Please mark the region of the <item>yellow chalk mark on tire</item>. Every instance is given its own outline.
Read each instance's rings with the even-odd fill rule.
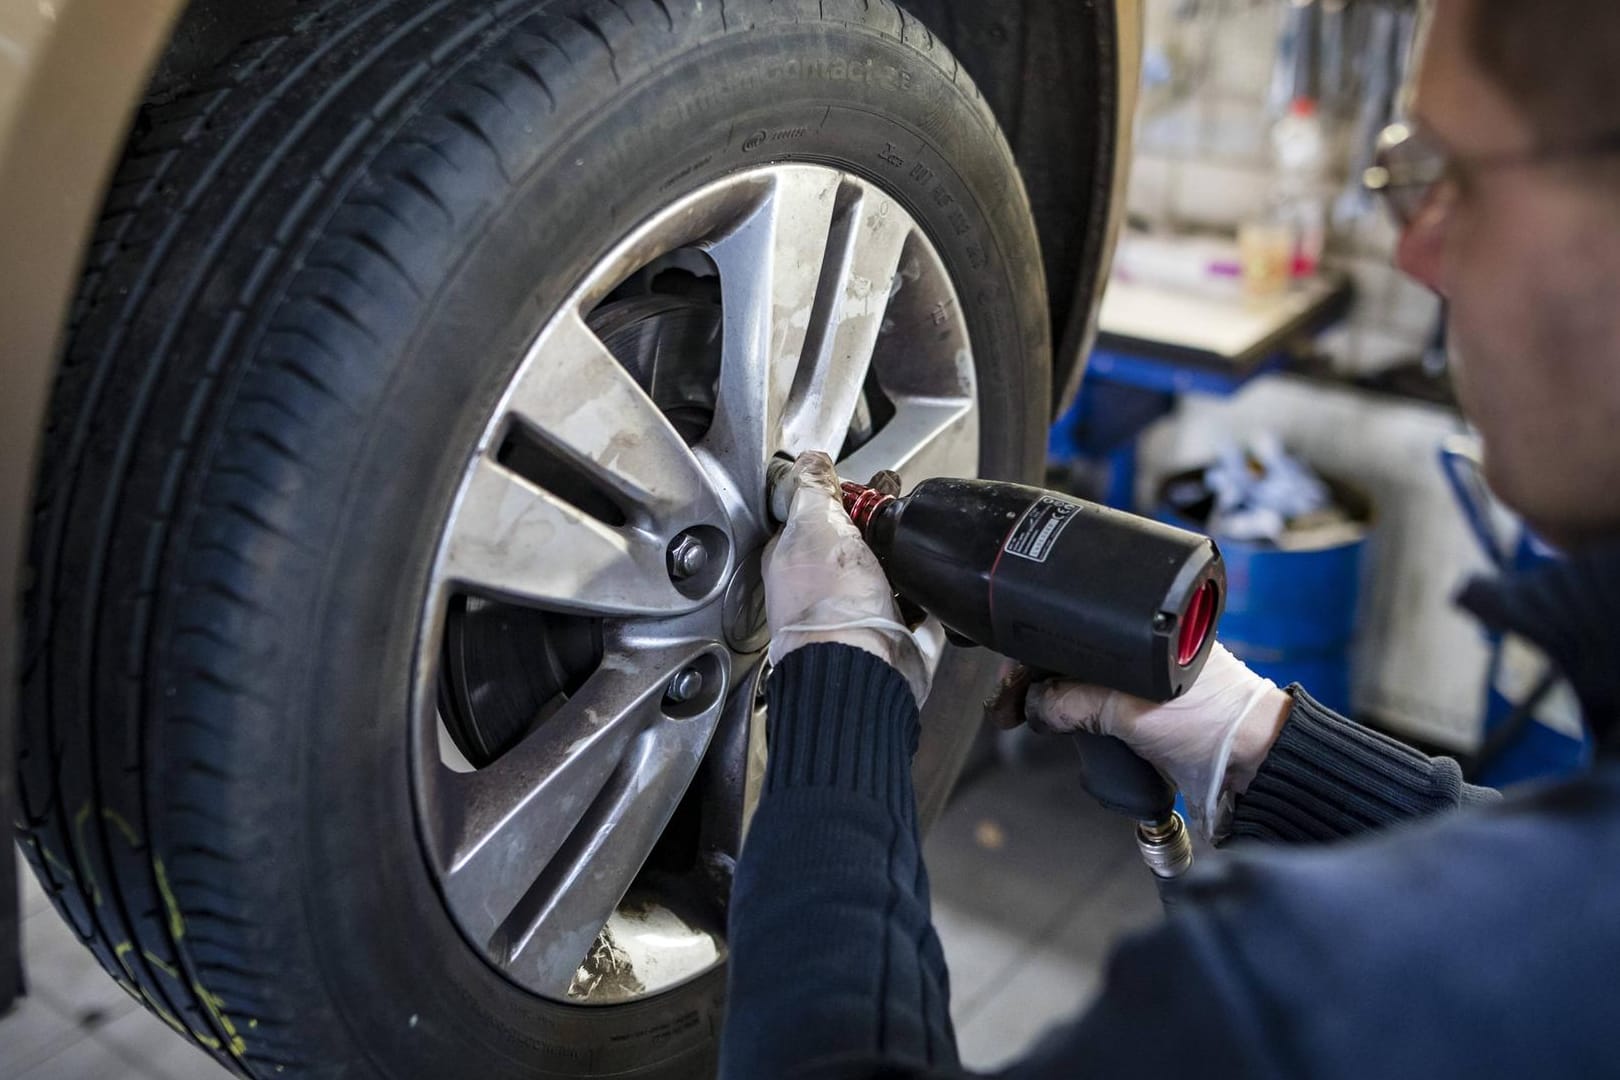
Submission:
[[[180,972],[174,967],[168,964],[148,950],[143,950],[143,956],[147,961],[172,978],[178,981],[182,978]]]
[[[86,802],[74,817],[74,832],[79,846],[78,859],[83,877],[90,885],[94,907],[102,907],[102,895],[86,855],[87,849],[84,836],[84,827],[92,813],[91,803]]]
[[[127,991],[130,995],[138,1000],[142,1000],[144,992],[138,989],[136,985],[139,981],[126,958],[128,954],[132,952],[134,947],[130,941],[126,940],[116,944],[114,948],[114,956],[126,978],[120,979],[115,977],[115,981]]]
[[[103,818],[115,826],[124,836],[131,847],[140,848],[139,835],[129,822],[115,810],[105,807],[102,812]]]
[[[190,1033],[198,1042],[212,1050],[227,1049],[234,1057],[243,1058],[246,1049],[245,1042],[231,1018],[224,1011],[225,1001],[202,986],[200,982],[192,981],[191,987],[207,1011],[228,1038],[223,1045],[219,1039],[194,1031]],[[152,864],[156,881],[168,916],[171,935],[177,941],[185,936],[185,924],[161,859],[154,859]],[[156,960],[149,952],[145,956],[175,978],[180,979],[179,972]]]
[[[245,1043],[232,1020],[224,1011],[225,1002],[218,996],[210,993],[198,982],[192,982],[193,989],[210,1014],[225,1032],[228,1038],[228,1049],[234,1056],[241,1058],[245,1053]]]
[[[114,948],[115,958],[126,975],[133,982],[138,980],[125,957],[134,950],[134,946],[130,941],[126,940],[116,944]]]
[[[153,867],[156,881],[168,915],[171,934],[178,941],[184,937],[185,925],[177,902],[168,881],[164,865],[161,859],[153,859]]]
[[[129,979],[114,979],[130,996],[141,1002],[179,1035],[192,1037],[201,1042],[209,1038],[187,1029],[181,1022],[156,1001],[145,987],[136,985],[138,981],[126,957],[134,951],[133,943],[125,939],[114,946],[115,957]],[[143,951],[144,958],[179,980],[179,974],[175,969],[163,963],[148,951]],[[218,1040],[212,1040],[214,1049],[219,1048]]]
[[[182,1037],[191,1037],[201,1041],[206,1037],[188,1030],[180,1021],[155,1000],[146,988],[140,988],[140,995],[149,1009]],[[216,1039],[214,1049],[218,1046]]]
[[[54,867],[62,874],[71,879],[75,874],[74,870],[48,848],[36,841],[34,845],[45,862]]]

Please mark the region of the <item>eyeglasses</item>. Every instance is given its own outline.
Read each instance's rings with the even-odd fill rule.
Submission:
[[[1620,153],[1620,132],[1612,132],[1592,140],[1560,147],[1521,152],[1466,157],[1453,154],[1437,137],[1413,123],[1397,123],[1386,128],[1380,135],[1372,164],[1363,174],[1364,187],[1383,197],[1399,227],[1406,229],[1435,196],[1443,183],[1456,182],[1480,170],[1537,165],[1563,160]]]

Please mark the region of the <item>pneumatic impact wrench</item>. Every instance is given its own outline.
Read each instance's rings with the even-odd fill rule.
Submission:
[[[1210,654],[1225,597],[1225,569],[1216,545],[1207,537],[1054,492],[1003,482],[942,478],[923,481],[903,497],[851,482],[842,483],[843,505],[879,560],[900,599],[940,620],[953,641],[987,647],[1044,675],[1060,675],[1159,702],[1175,699],[1194,683]],[[1172,884],[1193,862],[1189,832],[1174,808],[1175,791],[1159,772],[1113,737],[1077,733],[1084,785],[1101,804],[1136,821],[1138,847],[1169,904]],[[769,501],[772,517],[785,522],[791,502],[790,463],[780,459],[771,464]]]

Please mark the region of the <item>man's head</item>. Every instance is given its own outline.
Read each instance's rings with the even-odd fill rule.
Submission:
[[[1487,478],[1496,492],[1553,540],[1570,544],[1620,536],[1620,154],[1558,154],[1620,132],[1620,0],[1436,0],[1411,103],[1415,121],[1447,148],[1458,166],[1402,235],[1397,262],[1403,270],[1442,294],[1449,302],[1450,344],[1462,405],[1484,436]],[[1469,168],[1469,161],[1528,160]]]

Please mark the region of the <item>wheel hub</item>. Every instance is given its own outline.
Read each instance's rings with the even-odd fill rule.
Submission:
[[[739,653],[753,653],[762,650],[769,643],[761,551],[754,551],[740,563],[729,584],[721,606],[725,639],[732,649]]]

